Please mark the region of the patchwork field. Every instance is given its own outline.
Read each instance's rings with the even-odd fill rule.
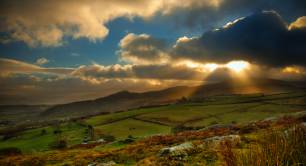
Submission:
[[[12,136],[12,138],[8,138],[6,139],[4,135],[2,139],[0,142],[0,146],[1,148],[10,147],[16,147],[20,149],[24,152],[29,152],[42,151],[50,149],[50,145],[55,141],[58,139],[63,139],[67,140],[69,146],[70,145],[81,144],[83,139],[86,134],[85,129],[86,131],[87,127],[76,123],[64,123],[66,124],[62,124],[59,126],[51,126],[40,128],[28,130],[17,134],[16,136]],[[58,133],[55,132],[57,131]]]
[[[11,147],[16,147],[20,149],[24,152],[43,151],[50,149],[50,145],[60,139],[65,140],[69,146],[80,144],[86,140],[91,139],[88,130],[90,125],[93,129],[96,141],[106,135],[111,136],[117,141],[123,140],[129,137],[137,139],[154,135],[166,134],[171,133],[173,128],[180,126],[190,127],[196,129],[200,129],[211,125],[220,124],[241,124],[248,123],[252,121],[261,120],[268,118],[273,118],[285,115],[293,114],[300,112],[306,111],[305,98],[306,93],[299,92],[297,93],[292,93],[268,95],[257,94],[249,95],[216,96],[203,99],[202,101],[189,101],[163,106],[156,107],[135,109],[130,111],[100,115],[77,121],[48,126],[41,128],[31,129],[9,136],[5,135],[1,135],[0,148]]]
[[[171,129],[170,127],[152,123],[142,121],[128,118],[130,119],[126,119],[112,123],[106,124],[107,125],[96,126],[95,129],[100,130],[105,134],[115,136],[115,138],[120,140],[121,139],[127,138],[128,136],[139,137],[149,136],[157,134],[165,134],[170,133]]]

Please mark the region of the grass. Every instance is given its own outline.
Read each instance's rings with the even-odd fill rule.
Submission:
[[[58,138],[58,135],[55,135],[54,132],[55,128],[51,126],[47,127],[29,130],[19,133],[18,136],[4,141],[4,140],[0,141],[0,148],[12,147],[16,147],[20,149],[24,152],[29,152],[42,151],[49,150],[49,145]],[[59,127],[62,132],[60,137],[64,138],[68,143],[68,145],[72,145],[81,143],[83,138],[84,138],[85,132],[85,128],[82,126],[76,123],[66,123],[68,124],[63,124]],[[45,134],[41,134],[43,129],[47,132]]]
[[[85,120],[86,123],[94,126],[103,124],[110,123],[115,121],[122,120],[126,119],[130,117],[134,117],[138,115],[149,113],[157,111],[161,111],[162,110],[167,109],[167,107],[162,106],[160,107],[155,107],[149,108],[137,109],[129,111],[116,113],[112,113],[104,115],[95,116]]]
[[[29,130],[24,132],[20,133],[18,137],[13,138],[3,141],[0,142],[0,146],[1,148],[12,147],[16,147],[20,149],[24,152],[31,152],[41,150],[46,150],[48,149],[48,145],[54,140],[55,140],[55,136],[53,133],[53,129],[50,127],[45,127],[45,128]],[[42,136],[40,134],[42,129],[45,129],[47,132],[48,133]]]
[[[223,114],[227,112],[230,112],[238,108],[235,107],[237,106],[229,105],[216,105],[210,106],[202,105],[196,104],[198,105],[185,104],[187,105],[177,105],[170,107],[166,110],[161,112],[156,112],[145,114],[136,117],[138,118],[150,120],[154,120],[159,122],[171,125],[175,125],[187,122],[187,121],[191,121],[196,120],[202,118],[207,118],[215,116],[217,114]]]
[[[128,138],[126,137],[130,135],[134,137],[142,137],[154,135],[158,134],[162,134],[169,133],[171,129],[170,127],[157,124],[154,124],[133,119],[126,119],[124,120],[108,124],[95,127],[95,129],[101,130],[103,134],[107,134],[110,135],[115,136],[118,140]]]
[[[131,135],[135,137],[144,137],[159,134],[166,134],[171,132],[171,127],[183,124],[183,125],[193,127],[205,127],[216,123],[223,124],[228,124],[233,122],[241,124],[256,120],[260,120],[271,117],[276,117],[297,112],[306,111],[306,106],[300,105],[305,103],[305,93],[284,93],[275,95],[264,95],[260,94],[246,95],[216,96],[207,98],[201,102],[190,102],[157,107],[136,109],[129,111],[96,116],[84,120],[85,123],[91,125],[101,133],[115,136],[117,140],[124,139]],[[0,149],[6,147],[17,147],[26,152],[48,150],[49,146],[57,137],[53,132],[55,127],[49,126],[47,127],[29,130],[19,133],[18,137],[0,141]],[[70,146],[81,143],[85,136],[86,126],[75,123],[65,123],[60,126],[62,132],[61,137],[65,138]],[[45,135],[40,135],[43,128],[47,131]]]
[[[270,104],[264,104],[257,102],[259,103],[241,104],[240,104],[236,106],[236,110],[232,111],[225,112],[224,114],[215,114],[215,116],[188,123],[185,125],[194,127],[211,125],[212,122],[220,124],[229,124],[233,122],[241,124],[243,124],[247,123],[251,121],[261,120],[272,117],[277,117],[289,114],[306,110],[305,107],[289,106],[285,105],[285,106]]]
[[[232,156],[226,162],[228,166],[233,166],[237,165],[246,166],[250,165],[255,166],[268,165],[283,166],[287,166],[291,165],[295,166],[304,165],[306,161],[305,155],[306,153],[306,127],[298,125],[284,130],[275,130],[269,131],[262,137],[259,140],[256,144],[249,145],[248,149],[234,153],[228,145],[223,149],[227,149],[227,152],[223,154],[226,156]]]
[[[305,122],[305,114],[298,117],[288,116],[280,118],[276,121],[251,123],[254,125],[262,126],[262,128],[253,129],[250,133],[244,134],[240,131],[251,125],[250,124],[240,125],[232,129],[216,129],[197,131],[189,131],[176,134],[170,134],[139,139],[132,143],[128,144],[118,141],[104,145],[100,145],[93,148],[76,148],[28,154],[24,155],[13,155],[0,158],[0,165],[11,165],[11,163],[18,165],[87,165],[95,163],[97,165],[112,161],[119,165],[218,165],[228,165],[226,166],[247,165],[257,166],[266,165],[291,165],[296,166],[305,164],[306,127],[300,122]],[[206,142],[205,139],[239,132],[241,140],[236,143],[229,142],[230,140],[223,140],[218,144]],[[177,149],[175,153],[160,155],[160,150],[167,147],[171,147],[182,144],[187,142],[192,143],[194,148],[186,150]],[[126,129],[126,125],[146,126],[141,121],[130,118],[109,124],[117,124],[113,127],[122,127]]]

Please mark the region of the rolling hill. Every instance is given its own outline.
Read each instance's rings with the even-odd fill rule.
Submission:
[[[104,97],[94,100],[90,100],[58,105],[52,107],[41,113],[41,117],[54,117],[58,118],[71,117],[81,117],[105,113],[124,111],[136,108],[158,105],[162,105],[174,103],[184,97],[191,99],[201,99],[210,96],[220,95],[239,94],[262,93],[268,94],[275,93],[279,93],[305,90],[304,84],[295,82],[289,82],[271,79],[253,79],[247,83],[234,80],[227,80],[217,83],[191,87],[183,86],[174,87],[158,91],[151,91],[142,93],[138,93],[123,91]]]

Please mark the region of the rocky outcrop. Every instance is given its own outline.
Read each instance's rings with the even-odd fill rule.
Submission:
[[[241,137],[238,135],[227,135],[225,136],[216,136],[208,138],[207,138],[203,141],[207,144],[209,144],[213,146],[219,145],[221,142],[226,141],[232,142],[231,143],[233,146],[238,145],[241,141]]]
[[[167,147],[160,150],[159,155],[161,157],[169,157],[176,158],[178,160],[185,160],[188,156],[188,151],[189,151],[195,148],[193,144],[190,142],[185,142],[185,143],[170,147]]]

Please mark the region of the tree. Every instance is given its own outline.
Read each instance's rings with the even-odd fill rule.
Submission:
[[[44,129],[41,130],[41,135],[46,135],[47,133],[48,132]]]
[[[95,133],[94,129],[92,125],[88,125],[88,138],[89,136],[90,140],[94,140],[95,138]]]

